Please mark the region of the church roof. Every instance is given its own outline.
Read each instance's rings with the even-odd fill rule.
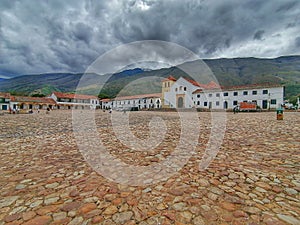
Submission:
[[[176,81],[176,77],[175,79],[172,75],[169,75],[168,77],[163,80],[163,82],[166,81]]]

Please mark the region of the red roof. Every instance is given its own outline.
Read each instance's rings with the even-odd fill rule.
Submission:
[[[220,85],[213,81],[210,81],[209,83],[205,85],[205,88],[208,89],[213,89],[220,88]]]
[[[203,89],[198,89],[193,92],[191,93],[194,94],[203,92]]]
[[[102,99],[99,101],[104,102],[109,102],[113,100],[111,99],[107,99],[109,98],[105,99]]]
[[[101,99],[102,102],[110,102],[116,100],[116,101],[125,100],[139,99],[150,98],[161,98],[161,93],[154,93],[150,94],[145,94],[129,96],[117,96],[116,98],[112,99]]]
[[[264,84],[258,84],[242,85],[238,86],[222,87],[213,87],[216,85],[211,82],[205,86],[210,88],[197,89],[191,94],[202,93],[200,92],[205,92],[206,89],[212,90],[215,89],[223,91],[232,91],[237,90],[254,89],[258,89],[274,87],[282,87],[282,85],[278,84],[272,84],[268,83]]]
[[[251,88],[251,89],[258,88],[262,88],[277,87],[281,87],[284,85],[278,84],[266,83],[262,84],[264,83],[260,84],[251,84],[247,85],[233,86],[222,87],[222,89],[227,90],[235,90]]]
[[[56,104],[56,103],[52,98],[42,97],[36,97],[20,96],[11,96],[10,99],[11,101],[16,102],[21,102],[32,103],[49,104]]]
[[[207,84],[198,83],[198,82],[191,79],[183,78],[195,86],[200,87],[206,89],[213,89],[220,88],[220,87],[216,82],[212,81],[211,81]]]
[[[136,99],[151,98],[159,98],[161,97],[161,93],[153,93],[151,94],[144,94],[140,95],[126,96],[118,96],[114,99],[117,100],[125,100]]]
[[[190,79],[184,78],[186,80],[195,86],[201,87],[201,84],[195,81]]]
[[[166,81],[176,81],[176,77],[175,79],[172,75],[169,75],[169,77],[164,79],[163,82]]]
[[[9,99],[10,97],[10,93],[6,93],[0,92],[0,98],[2,98]]]
[[[89,95],[77,94],[69,93],[53,92],[54,95],[58,98],[76,99],[97,99],[97,97],[95,96]]]

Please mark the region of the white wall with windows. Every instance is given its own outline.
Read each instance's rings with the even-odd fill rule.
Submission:
[[[196,108],[227,109],[232,109],[236,106],[241,102],[255,102],[260,108],[265,109],[275,109],[279,107],[283,104],[284,91],[284,87],[270,87],[264,86],[266,87],[261,87],[253,88],[247,87],[236,89],[229,89],[227,90],[225,89],[221,91],[223,92],[211,90],[200,91],[193,93],[193,101]]]
[[[135,107],[139,109],[156,109],[161,108],[161,98],[159,97],[149,95],[149,97],[141,96],[132,96],[118,97],[109,101],[102,102],[102,108],[106,108],[106,109],[110,108],[118,110],[124,110],[122,109],[128,110]]]
[[[136,107],[139,109],[154,109],[161,108],[161,99],[158,97],[153,97],[137,98],[131,99],[132,97],[130,96],[129,95],[127,100],[126,97],[121,97],[121,99],[115,98],[117,99],[113,100],[113,109],[129,109],[135,107]]]
[[[98,98],[96,96],[82,95],[69,94],[65,93],[53,92],[50,96],[57,104],[59,109],[85,109],[83,108],[90,109],[96,109],[99,105],[100,107],[100,102]]]
[[[192,100],[193,95],[192,93],[199,87],[194,85],[191,82],[181,77],[170,87],[170,91],[164,93],[165,98],[164,100],[165,105],[169,105],[171,109],[172,108],[191,108],[194,106],[193,99]]]

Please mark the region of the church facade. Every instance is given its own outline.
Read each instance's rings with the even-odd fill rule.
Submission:
[[[255,103],[260,109],[275,109],[280,107],[284,102],[284,86],[273,84],[240,86],[230,87],[223,88],[213,81],[207,84],[203,84],[181,77],[178,80],[171,76],[170,76],[162,81],[162,108],[180,108],[219,109],[232,109],[239,106],[240,102],[248,102]]]

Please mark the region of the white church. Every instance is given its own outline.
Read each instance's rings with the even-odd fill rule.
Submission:
[[[203,84],[181,77],[178,79],[170,76],[162,81],[162,108],[184,108],[221,109],[232,109],[237,106],[242,102],[253,102],[262,109],[275,109],[280,107],[284,102],[284,87],[280,85],[272,84],[242,86],[240,86],[225,88],[220,87],[217,83],[211,82],[207,84]]]

